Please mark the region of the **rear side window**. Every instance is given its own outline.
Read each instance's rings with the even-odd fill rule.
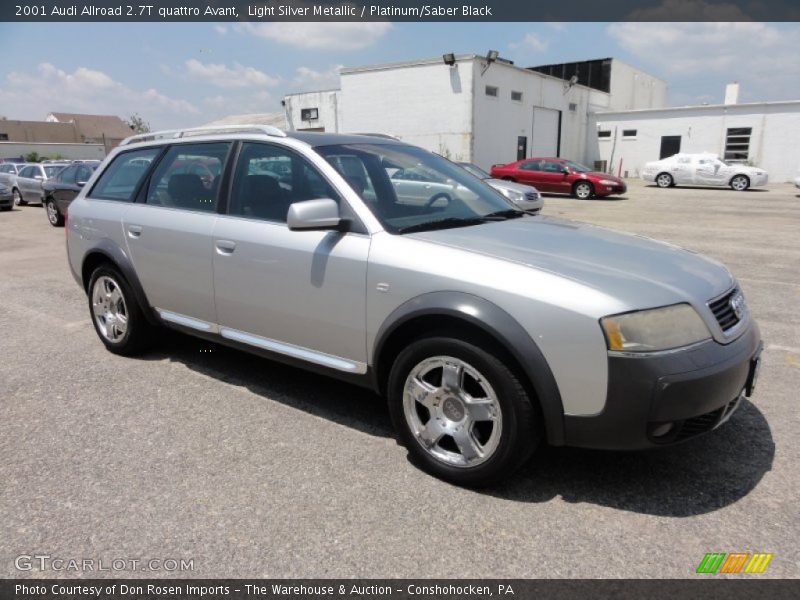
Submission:
[[[73,165],[64,169],[59,175],[58,179],[61,183],[68,184],[73,184],[76,182],[76,178],[78,167]]]
[[[231,146],[230,142],[186,144],[172,146],[160,162],[151,179],[146,202],[155,206],[207,212],[216,212],[219,186],[223,168]]]
[[[531,171],[541,171],[541,165],[540,161],[528,161],[519,165],[519,169]]]
[[[26,178],[33,178],[38,172],[37,168],[33,166],[29,166],[22,169],[19,173],[19,177]]]
[[[89,197],[99,199],[115,200],[129,202],[133,200],[133,193],[146,173],[151,163],[162,149],[157,147],[121,153],[116,157],[100,176],[90,193]]]

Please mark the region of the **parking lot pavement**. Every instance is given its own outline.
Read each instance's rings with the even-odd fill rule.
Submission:
[[[106,352],[90,325],[85,298],[67,270],[63,230],[50,228],[40,207],[24,207],[0,217],[0,576],[20,576],[13,559],[22,553],[68,558],[192,558],[195,570],[177,575],[200,577],[691,577],[706,552],[774,552],[765,577],[799,576],[797,501],[800,457],[797,402],[800,379],[800,199],[789,184],[745,193],[713,189],[656,189],[634,181],[625,199],[579,201],[561,197],[546,197],[545,214],[583,220],[666,240],[723,260],[738,277],[766,342],[758,391],[725,426],[703,438],[669,449],[643,453],[617,453],[545,448],[509,482],[492,490],[474,491],[449,486],[418,471],[394,441],[386,409],[380,399],[360,389],[176,334],[166,334],[159,348],[141,359],[125,359]],[[176,575],[163,572],[107,572],[115,576]]]

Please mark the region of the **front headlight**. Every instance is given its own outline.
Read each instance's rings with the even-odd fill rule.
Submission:
[[[683,347],[712,337],[709,330],[695,309],[687,304],[678,304],[672,306],[605,317],[600,320],[604,332],[609,350],[628,352],[651,352]]]
[[[602,179],[599,183],[602,185],[611,186],[617,185],[616,181],[606,179]]]
[[[523,193],[513,190],[505,188],[500,188],[499,191],[508,199],[515,203],[519,203],[525,201],[525,196]]]

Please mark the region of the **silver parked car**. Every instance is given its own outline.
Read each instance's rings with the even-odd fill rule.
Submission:
[[[21,206],[31,203],[37,203],[42,204],[44,201],[44,191],[42,185],[43,183],[54,176],[71,163],[66,162],[58,163],[51,162],[46,164],[38,164],[34,163],[21,165],[21,167],[16,178],[16,192],[14,199],[16,205]]]
[[[7,188],[7,193],[12,194],[12,205],[16,203],[19,196],[19,193],[17,187],[17,177],[20,170],[25,166],[24,163],[10,162],[2,162],[0,165],[0,184]]]
[[[459,162],[457,164],[495,189],[521,209],[527,212],[534,214],[540,212],[544,204],[543,198],[538,190],[533,186],[521,184],[511,181],[494,178],[488,173],[479,167],[471,163],[465,162]]]
[[[653,448],[683,441],[722,425],[754,390],[762,344],[758,327],[748,311],[739,284],[721,263],[664,243],[580,223],[526,214],[459,166],[428,151],[393,140],[362,136],[280,131],[265,125],[144,134],[128,139],[111,153],[68,207],[67,242],[71,273],[87,293],[89,315],[100,339],[113,353],[129,355],[144,351],[162,325],[369,387],[386,396],[397,433],[418,465],[437,476],[461,485],[485,485],[503,478],[528,459],[540,443],[622,449]],[[399,169],[423,169],[450,183],[447,200],[402,193],[390,177]]]

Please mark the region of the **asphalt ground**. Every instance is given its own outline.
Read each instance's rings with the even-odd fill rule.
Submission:
[[[770,552],[775,555],[762,577],[798,577],[800,562],[797,500],[800,482],[797,403],[800,384],[800,197],[788,183],[742,194],[720,189],[658,189],[633,181],[625,198],[583,201],[548,196],[544,213],[600,224],[673,242],[724,261],[738,278],[766,342],[758,391],[725,426],[708,435],[670,449],[632,454],[544,447],[515,477],[500,487],[480,492],[454,487],[426,475],[411,464],[404,449],[395,443],[384,402],[367,391],[178,334],[164,334],[158,349],[139,359],[120,358],[105,351],[89,322],[87,301],[67,270],[63,229],[52,229],[39,206],[0,213],[0,576],[382,577],[691,577],[706,552]],[[35,554],[68,559],[191,559],[193,570],[92,572],[17,570],[15,557]]]

